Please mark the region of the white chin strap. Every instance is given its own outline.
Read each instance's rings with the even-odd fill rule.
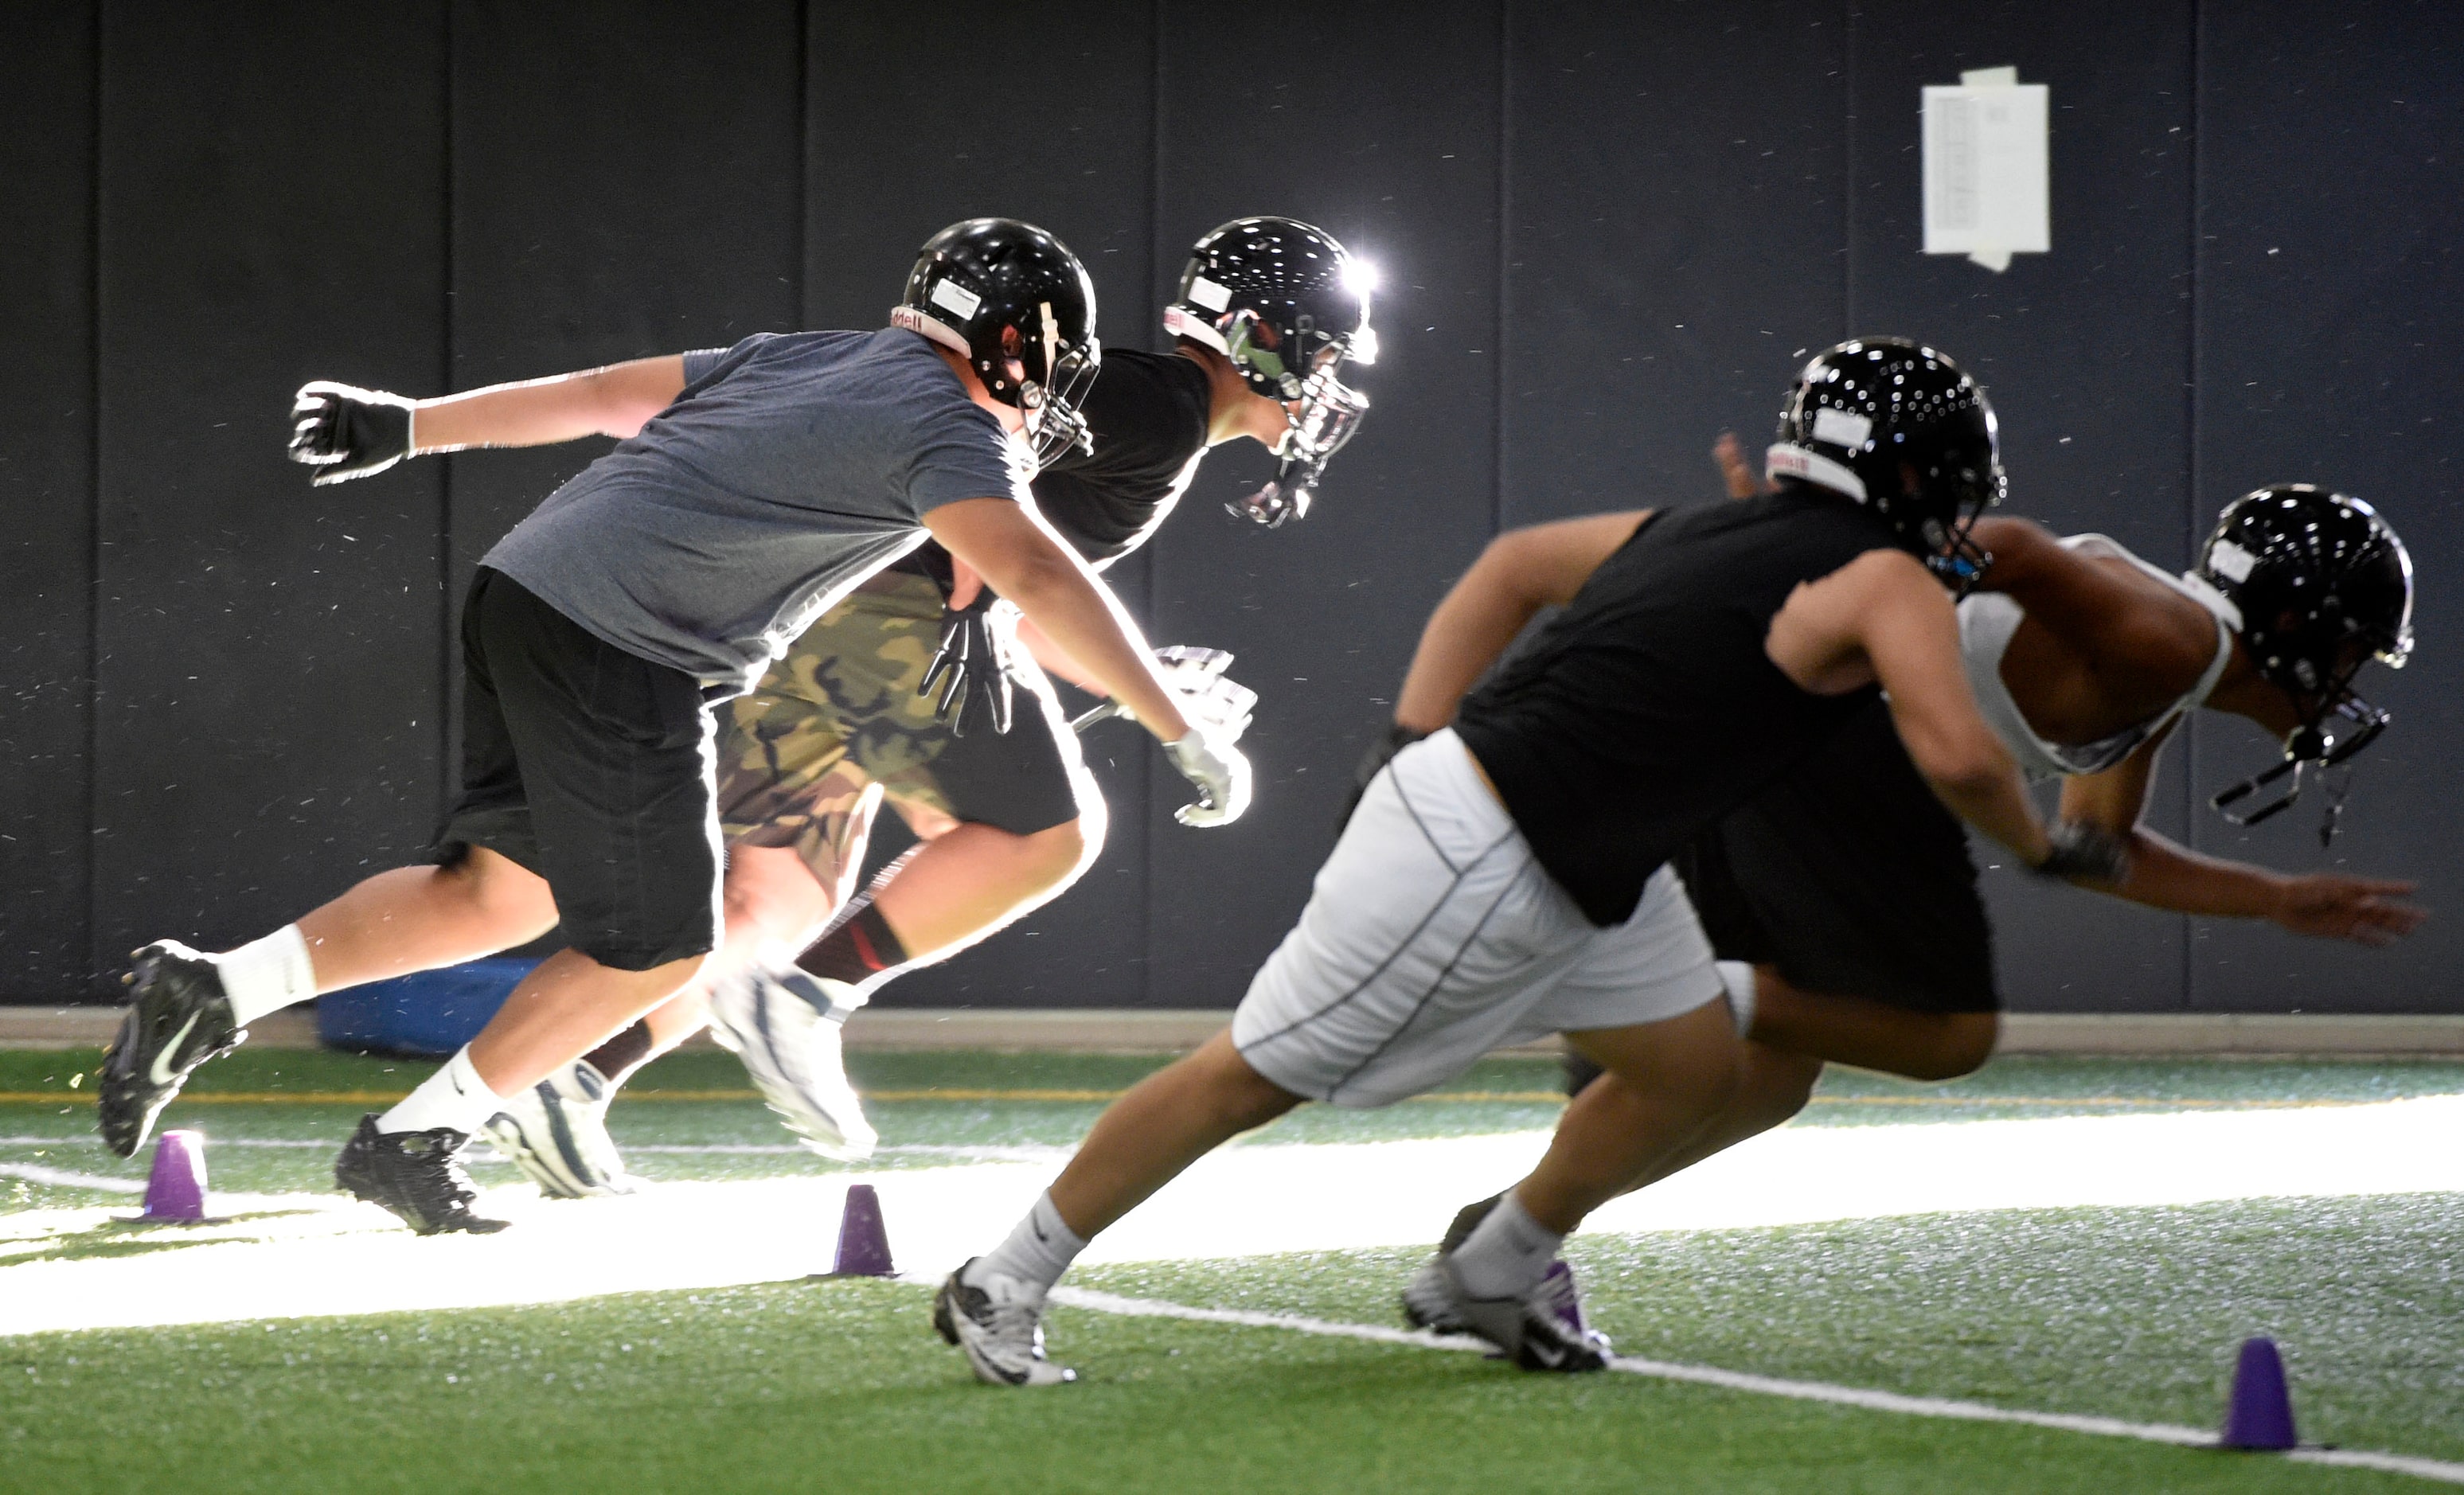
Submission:
[[[1863,504],[1868,498],[1866,485],[1858,473],[1836,460],[1793,444],[1780,443],[1768,448],[1766,461],[1766,478],[1772,481],[1786,476],[1838,492]]]

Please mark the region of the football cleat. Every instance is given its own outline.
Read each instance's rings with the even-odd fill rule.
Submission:
[[[216,966],[198,952],[173,941],[158,941],[134,952],[134,970],[125,979],[133,988],[133,1001],[101,1067],[98,1088],[98,1125],[108,1148],[122,1157],[133,1156],[145,1140],[159,1115],[197,1066],[244,1042]]]
[[[470,1135],[449,1128],[405,1132],[381,1132],[376,1113],[367,1113],[338,1157],[335,1172],[337,1186],[397,1216],[420,1236],[448,1232],[491,1233],[506,1228],[510,1221],[480,1217],[471,1210],[477,1194],[460,1160]]]
[[[1537,1284],[1521,1295],[1478,1299],[1464,1289],[1452,1261],[1441,1257],[1437,1264],[1453,1318],[1468,1332],[1490,1343],[1524,1370],[1568,1373],[1604,1370],[1610,1350],[1606,1337],[1583,1327],[1570,1269],[1563,1262],[1554,1262]]]
[[[1572,1266],[1561,1260],[1552,1261],[1539,1282],[1519,1300],[1487,1300],[1492,1307],[1475,1315],[1449,1259],[1498,1202],[1502,1194],[1463,1207],[1449,1226],[1439,1252],[1417,1271],[1402,1292],[1402,1311],[1410,1324],[1439,1334],[1471,1334],[1487,1340],[1524,1369],[1573,1372],[1602,1369],[1611,1351],[1610,1339],[1586,1324]]]
[[[852,993],[847,986],[794,969],[772,970],[753,968],[719,980],[711,994],[710,1008],[713,1040],[737,1054],[769,1106],[813,1153],[843,1161],[858,1161],[870,1156],[879,1140],[844,1071],[842,1027],[855,1005],[842,1000]]]
[[[1075,1381],[1075,1371],[1047,1361],[1040,1321],[1045,1293],[1025,1281],[988,1272],[973,1284],[966,1279],[980,1259],[971,1259],[943,1282],[935,1298],[933,1325],[946,1342],[961,1349],[979,1379],[990,1384],[1015,1387],[1055,1385]]]
[[[643,1181],[627,1173],[605,1126],[605,1112],[613,1095],[605,1077],[587,1061],[579,1061],[508,1099],[505,1109],[486,1123],[484,1131],[496,1155],[520,1167],[549,1198],[568,1198],[638,1193]]]

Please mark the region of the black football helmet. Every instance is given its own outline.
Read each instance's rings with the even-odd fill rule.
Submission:
[[[2365,501],[2306,484],[2283,484],[2256,490],[2227,506],[2201,552],[2195,575],[2230,602],[2238,615],[2237,636],[2261,675],[2295,702],[2301,723],[2285,739],[2283,759],[2268,770],[2212,797],[2211,804],[2237,824],[2254,824],[2292,806],[2311,768],[2321,773],[2348,761],[2385,730],[2392,717],[2354,693],[2350,683],[2371,658],[2401,669],[2411,651],[2412,576],[2409,553],[2390,526]],[[2250,813],[2226,808],[2289,774],[2294,782],[2279,798]],[[2330,804],[2321,831],[2322,846],[2332,841],[2341,813],[2344,784],[2330,784]]]
[[[1287,217],[1248,217],[1223,224],[1198,240],[1163,319],[1166,331],[1227,356],[1254,392],[1287,406],[1289,425],[1274,450],[1281,460],[1273,480],[1228,510],[1271,527],[1305,515],[1325,466],[1355,431],[1370,401],[1340,379],[1344,363],[1375,363],[1377,339],[1369,324],[1375,272],[1322,230]]]
[[[1095,333],[1096,301],[1091,280],[1076,256],[1045,231],[1015,219],[982,218],[953,224],[926,241],[890,320],[966,356],[993,397],[1026,413],[1039,466],[1072,447],[1091,451],[1091,440],[1078,406],[1096,376],[1101,355]],[[1012,377],[1010,363],[1022,365],[1023,377]]]
[[[1767,477],[1793,479],[1839,493],[1874,509],[1946,583],[1964,591],[1991,561],[1969,539],[1969,530],[1983,510],[2001,501],[2007,486],[1999,459],[1996,417],[1983,390],[1947,353],[1898,338],[1865,338],[1843,342],[1817,355],[1807,364],[1782,408],[1776,443],[1767,451]]]

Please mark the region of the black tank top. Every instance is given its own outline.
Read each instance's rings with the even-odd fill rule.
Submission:
[[[1649,876],[1699,832],[1744,802],[1823,741],[1876,693],[1872,687],[1833,697],[1800,690],[1765,654],[1769,623],[1796,585],[1830,574],[1867,551],[1896,547],[1890,529],[1848,499],[1792,484],[1779,493],[1658,515],[1605,561],[1535,641],[1463,699],[1454,727],[1492,781],[1541,864],[1597,926],[1615,925],[1633,915]]]

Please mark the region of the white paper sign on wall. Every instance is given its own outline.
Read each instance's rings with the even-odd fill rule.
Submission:
[[[2015,67],[1965,72],[1958,86],[1925,86],[1922,91],[1923,183],[1925,253],[1960,253],[1997,272],[2006,269],[2013,253],[2049,252],[2048,86],[2018,84]]]

